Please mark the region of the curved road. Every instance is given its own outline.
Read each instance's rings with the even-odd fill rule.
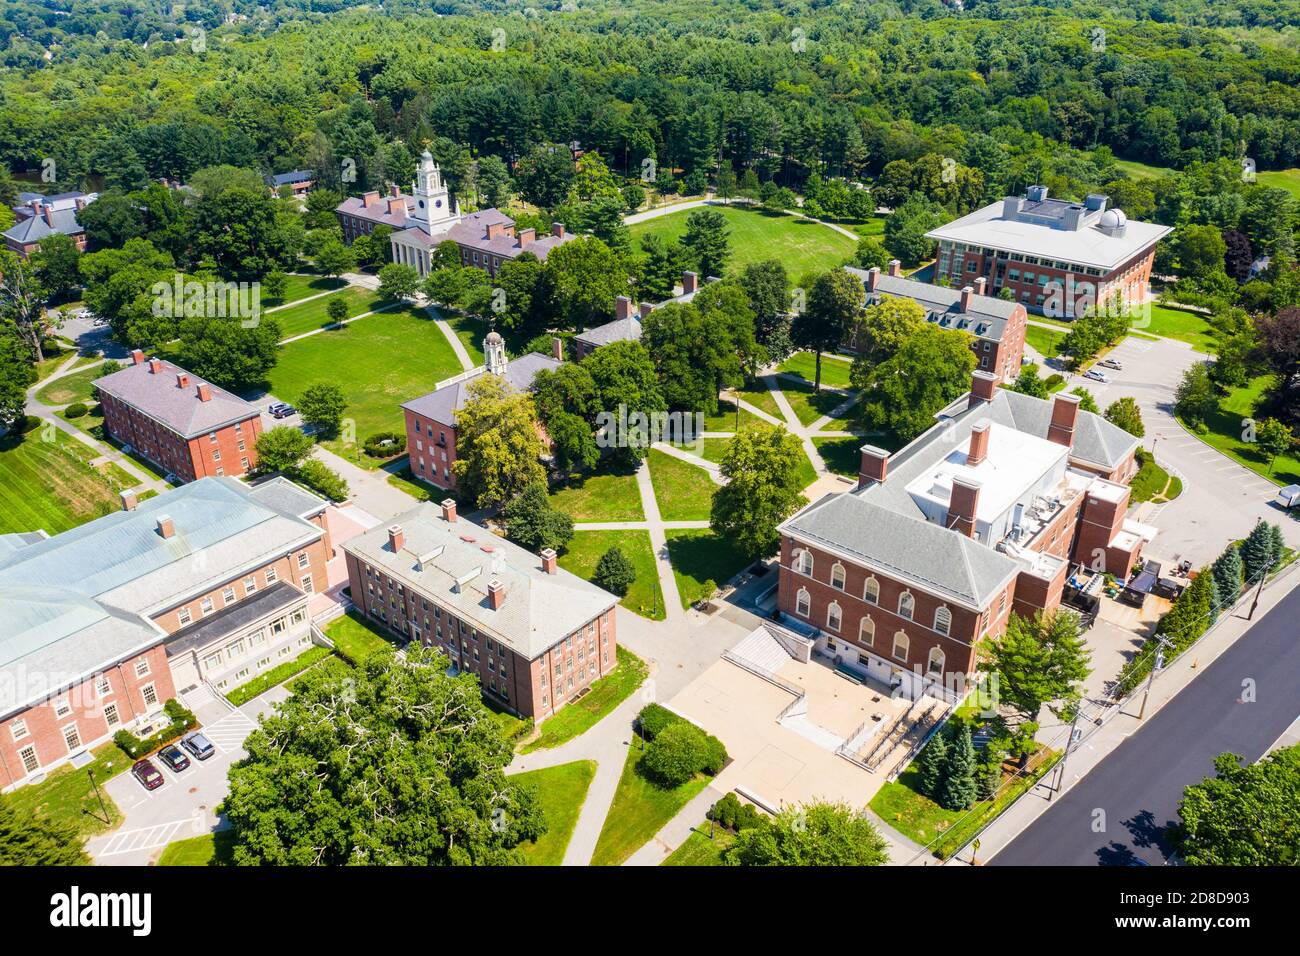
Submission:
[[[1300,714],[1300,644],[1294,623],[1300,615],[1300,588],[1295,588],[1173,699],[989,862],[994,865],[1132,865],[1135,857],[1155,866],[1165,863],[1171,851],[1163,840],[1163,829],[1176,818],[1184,787],[1212,774],[1214,757],[1229,750],[1255,762],[1271,747]],[[1243,687],[1253,682],[1254,702],[1242,703]]]

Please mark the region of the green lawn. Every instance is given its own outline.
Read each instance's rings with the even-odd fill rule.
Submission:
[[[665,789],[653,783],[638,770],[642,753],[640,738],[633,737],[614,798],[600,834],[591,862],[595,866],[620,865],[638,849],[647,842],[692,799],[708,785],[710,777],[701,775],[677,788]]]
[[[486,324],[480,319],[449,311],[438,310],[439,317],[445,320],[454,331],[476,366],[484,363],[484,355],[482,349],[482,342],[488,330]]]
[[[732,206],[715,208],[728,222],[731,253],[726,272],[735,275],[751,263],[769,259],[781,260],[790,276],[799,276],[811,271],[821,272],[837,267],[853,255],[856,247],[855,241],[821,224],[789,215]],[[680,240],[685,233],[687,218],[695,209],[682,211],[647,220],[629,227],[638,252],[640,240],[644,235],[655,234],[671,240]]]
[[[1171,168],[1154,166],[1136,161],[1116,159],[1114,164],[1134,179],[1143,179],[1158,178],[1176,171]]]
[[[22,437],[8,436],[0,440],[0,533],[42,530],[53,535],[120,508],[119,491],[137,484],[126,472],[112,464],[99,468],[88,463],[97,456],[95,451],[73,437],[52,428],[42,437],[47,430],[43,425]]]
[[[324,633],[335,645],[337,651],[359,666],[369,655],[379,651],[390,652],[397,646],[395,639],[356,611],[350,611],[344,615],[330,622],[324,629]]]
[[[158,861],[157,866],[202,866],[227,865],[233,831],[223,830],[173,842],[167,845]]]
[[[847,389],[850,385],[850,371],[852,363],[823,354],[821,381],[822,385]],[[811,352],[797,352],[778,367],[779,371],[799,376],[809,382],[814,382],[816,373],[816,355]]]
[[[512,775],[510,779],[514,782],[529,785],[535,788],[547,826],[547,832],[534,842],[522,846],[528,865],[539,866],[561,866],[597,766],[594,761],[578,761],[545,769]]]
[[[745,567],[750,560],[730,542],[708,529],[677,529],[666,531],[667,544],[677,586],[679,590],[683,607],[687,607],[708,596],[707,581],[720,586]]]
[[[771,391],[761,382],[757,382],[752,388],[738,390],[738,394],[741,400],[765,412],[780,421],[784,422],[784,417]],[[734,430],[734,417],[732,424],[727,430]]]
[[[1260,475],[1282,486],[1300,482],[1300,451],[1294,449],[1291,453],[1279,456],[1273,464],[1271,472],[1269,462],[1253,443],[1245,442],[1242,437],[1245,430],[1242,420],[1255,417],[1255,410],[1271,382],[1271,376],[1265,375],[1252,379],[1247,386],[1231,390],[1221,401],[1218,412],[1208,421],[1209,433],[1197,436],[1210,445]]]
[[[1300,167],[1286,170],[1258,172],[1255,177],[1258,183],[1269,187],[1286,189],[1294,196],[1300,199]]]
[[[270,374],[270,389],[281,401],[296,402],[308,386],[320,382],[334,382],[342,388],[348,403],[343,417],[354,421],[357,443],[376,432],[405,430],[400,404],[432,390],[438,381],[457,375],[462,368],[445,336],[422,309],[409,308],[378,314],[339,329],[328,331],[282,346],[277,365]],[[327,443],[332,450],[344,451],[340,440]],[[366,458],[357,447],[349,460]],[[361,464],[376,468],[374,458]]]
[[[331,650],[321,646],[312,646],[305,649],[299,656],[268,670],[249,681],[236,687],[224,695],[234,706],[240,706],[272,688],[300,674],[321,661],[332,656]]]
[[[876,215],[863,222],[844,222],[840,223],[859,235],[863,237],[883,237],[886,217],[882,215]]]
[[[329,317],[327,310],[330,303],[338,298],[347,304],[346,319],[387,306],[396,309],[396,305],[385,299],[375,292],[352,286],[335,293],[265,314],[280,326],[282,340],[331,325],[336,321]]]
[[[811,383],[783,376],[779,381],[781,389],[799,421],[805,427],[810,426],[822,416],[831,414],[834,410],[848,400],[849,396],[839,392],[828,391],[824,388],[821,392],[815,392]],[[841,417],[833,417],[824,425],[824,430],[846,430],[853,425],[851,408]]]
[[[680,460],[656,449],[651,449],[648,457],[651,477],[660,514],[665,521],[709,520],[713,495],[718,486],[704,469]]]
[[[593,683],[589,691],[577,701],[567,704],[542,724],[539,735],[520,748],[520,752],[525,753],[554,748],[584,733],[606,716],[631,695],[644,681],[648,673],[647,664],[630,651],[619,645],[617,649],[618,666],[615,670]]]
[[[1137,455],[1141,466],[1131,482],[1131,502],[1137,503],[1153,500],[1160,502],[1171,500],[1181,494],[1182,484],[1179,478],[1171,476],[1158,464],[1149,452],[1139,448]]]
[[[552,504],[579,522],[598,521],[642,521],[644,517],[635,472],[618,472],[608,468],[603,468],[577,482],[558,488],[550,495]]]
[[[748,425],[761,420],[746,409],[740,409],[739,419],[737,415],[737,407],[734,402],[726,399],[719,399],[718,412],[714,415],[706,415],[703,420],[703,431],[725,431],[734,432],[738,425],[742,429]],[[775,410],[775,401],[768,392],[763,391],[761,398],[766,399]],[[741,392],[741,399],[757,406],[759,402],[751,401],[749,393]],[[780,418],[779,410],[771,412]]]
[[[301,299],[337,288],[345,284],[345,281],[339,278],[327,278],[316,274],[286,274],[285,294],[278,298],[267,296],[262,301],[263,310],[270,309],[295,302]]]
[[[860,450],[863,444],[874,443],[869,439],[854,436],[846,438],[813,438],[813,442],[828,469],[833,473],[856,479],[860,473]]]
[[[89,403],[92,399],[91,383],[96,379],[103,376],[102,368],[97,365],[93,367],[57,378],[38,389],[35,395],[38,401],[51,406],[62,406],[76,402]]]
[[[71,826],[80,836],[87,837],[113,829],[122,823],[123,815],[103,788],[104,782],[129,768],[131,760],[111,741],[94,751],[94,760],[85,767],[75,768],[66,764],[51,772],[43,782],[18,788],[4,798],[20,817],[36,815]],[[87,771],[92,771],[103,800],[102,808]]]
[[[636,578],[621,602],[624,607],[651,620],[665,619],[662,596],[658,591],[657,571],[648,530],[594,530],[589,531],[577,531],[559,560],[560,566],[584,579],[590,580],[600,559],[609,548],[617,545],[634,565]]]
[[[723,866],[723,853],[736,842],[736,834],[720,826],[714,827],[712,840],[710,836],[710,823],[706,820],[690,833],[686,841],[673,852],[661,865],[666,866]]]
[[[1045,358],[1052,358],[1060,354],[1061,346],[1066,336],[1063,333],[1030,324],[1026,328],[1026,344],[1036,350]]]
[[[1206,316],[1199,313],[1152,303],[1150,321],[1147,325],[1144,316],[1133,323],[1133,328],[1140,329],[1152,335],[1175,339],[1189,344],[1197,351],[1207,354],[1213,354],[1217,351],[1218,339]]]

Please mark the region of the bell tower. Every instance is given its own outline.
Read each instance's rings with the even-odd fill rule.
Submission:
[[[505,373],[507,363],[505,345],[502,335],[494,331],[490,331],[485,338],[483,346],[485,355],[486,371],[491,374],[501,375]]]
[[[460,218],[459,204],[452,206],[447,188],[441,176],[440,169],[427,149],[422,155],[417,168],[417,177],[413,185],[414,209],[409,218],[414,220],[414,225],[429,233],[441,231],[441,227],[451,224]]]

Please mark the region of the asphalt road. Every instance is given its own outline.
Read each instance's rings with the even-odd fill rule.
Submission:
[[[1177,808],[1185,786],[1212,774],[1214,757],[1227,750],[1257,761],[1300,715],[1300,643],[1296,622],[1300,614],[1300,588],[1296,588],[1256,623],[1222,655],[1105,760],[1073,786],[1060,800],[991,860],[991,865],[1134,865],[1134,857],[1156,866],[1164,863],[1171,852],[1162,840],[1162,830],[1177,819]],[[1245,681],[1254,681],[1254,703],[1240,703]],[[1105,832],[1096,832],[1100,820]]]

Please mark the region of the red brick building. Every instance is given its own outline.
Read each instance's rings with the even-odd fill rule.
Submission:
[[[449,499],[440,506],[425,504],[396,518],[390,527],[373,529],[344,543],[352,600],[361,611],[398,634],[444,651],[458,671],[475,673],[485,697],[504,709],[540,722],[582,694],[594,682],[617,667],[616,596],[558,567],[554,551],[546,550],[539,557],[470,522],[458,519],[455,502]]]
[[[38,249],[42,240],[56,234],[67,235],[73,240],[78,250],[85,251],[87,243],[84,227],[79,223],[79,212],[99,197],[97,193],[70,192],[46,196],[36,193],[24,192],[19,195],[20,203],[12,207],[16,220],[15,224],[4,232],[5,247],[25,259]]]
[[[1097,415],[1079,410],[1077,396],[1059,395],[1049,402],[999,388],[994,374],[975,372],[972,393],[943,412],[935,426],[894,455],[869,445],[862,448],[860,482],[854,492],[828,495],[783,523],[777,607],[792,620],[817,629],[825,650],[842,662],[913,696],[930,689],[956,696],[975,667],[978,643],[1002,631],[1012,610],[1025,615],[1058,609],[1071,565],[1125,576],[1155,531],[1125,518],[1138,441]]]
[[[146,359],[140,350],[135,350],[129,367],[95,380],[94,387],[99,396],[107,432],[183,482],[205,477],[241,476],[257,466],[256,442],[263,428],[258,408],[234,395],[195,376],[180,367],[156,358]]]
[[[40,532],[0,536],[0,785],[2,791],[29,781],[102,743],[122,728],[142,737],[165,725],[164,703],[204,684],[220,694],[297,655],[313,642],[306,605],[313,590],[324,585],[331,548],[322,499],[281,478],[250,488],[232,479],[207,478],[139,503],[132,492],[123,493],[123,510],[50,538]]]
[[[1073,318],[1098,305],[1111,308],[1117,296],[1126,311],[1145,304],[1156,244],[1171,231],[1170,227],[1128,220],[1121,209],[1107,209],[1108,196],[1093,194],[1078,202],[1048,198],[1047,186],[1031,186],[1024,196],[1010,196],[927,233],[938,245],[934,277],[958,289],[983,279],[991,296],[1007,288],[1028,311],[1060,318]]]

